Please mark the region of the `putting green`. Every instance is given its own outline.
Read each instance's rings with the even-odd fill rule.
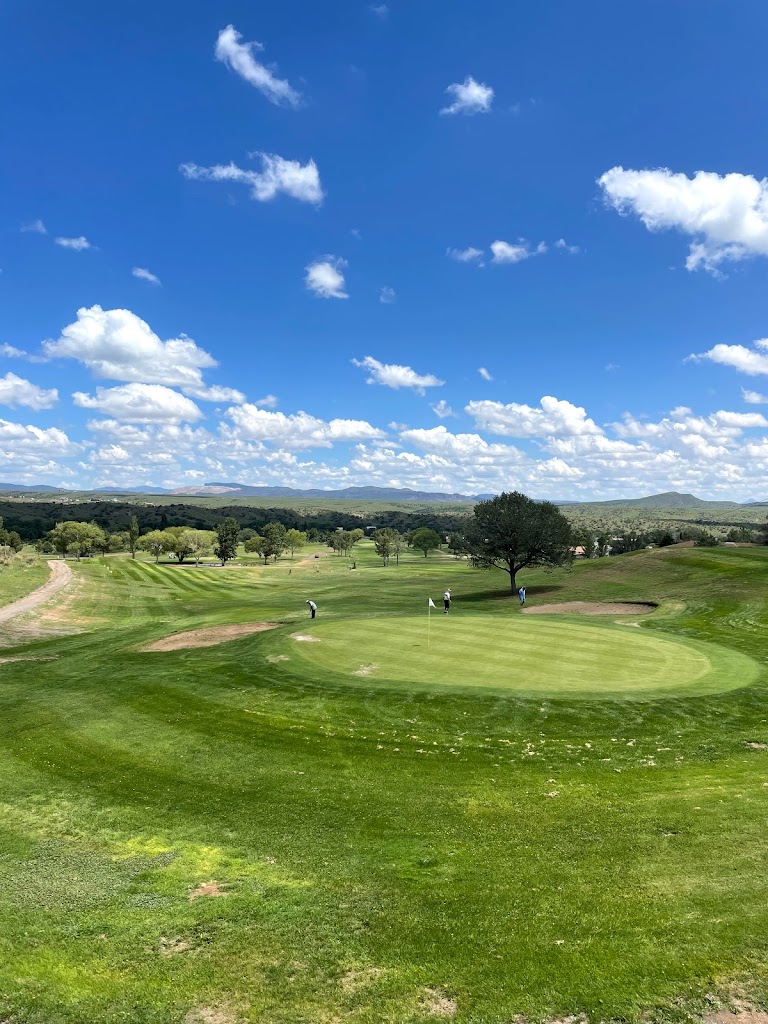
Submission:
[[[427,648],[427,616],[362,618],[313,623],[302,635],[303,640],[283,640],[283,648],[294,662],[298,660],[352,682],[437,687],[468,687],[512,691],[524,696],[559,697],[644,698],[714,693],[750,685],[761,670],[751,658],[720,646],[612,624],[583,623],[572,618],[438,615],[432,616],[430,644]]]

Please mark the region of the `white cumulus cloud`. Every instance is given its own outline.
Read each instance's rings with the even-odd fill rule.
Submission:
[[[453,83],[446,88],[446,92],[452,97],[452,102],[439,112],[444,115],[463,114],[471,115],[489,112],[495,92],[491,87],[478,82],[471,76],[467,76],[463,83]]]
[[[533,250],[524,238],[514,245],[502,240],[495,240],[490,247],[492,254],[492,263],[499,264],[517,263],[527,259],[534,255],[544,254],[547,250],[546,244],[542,241]]]
[[[715,272],[723,262],[768,255],[768,179],[758,179],[750,175],[731,173],[722,176],[713,172],[697,171],[692,178],[665,168],[650,170],[627,170],[617,165],[597,179],[607,203],[622,214],[636,214],[649,231],[675,229],[693,238],[685,266],[691,271],[700,267]]]
[[[74,404],[80,407],[98,410],[115,420],[132,423],[168,423],[193,422],[203,417],[200,409],[188,398],[170,388],[156,384],[130,383],[111,388],[97,387],[95,396],[80,392],[73,393]]]
[[[305,283],[308,290],[320,297],[346,299],[349,295],[344,291],[345,285],[345,279],[342,271],[348,265],[343,259],[328,255],[310,264],[306,267]]]
[[[742,388],[742,397],[747,404],[768,404],[768,396],[762,394],[753,390],[746,389]]]
[[[11,407],[24,406],[36,410],[51,408],[58,400],[58,389],[44,389],[9,371],[4,377],[0,377],[0,403]]]
[[[514,403],[505,404],[493,401],[470,401],[464,410],[474,418],[478,427],[493,434],[517,437],[539,437],[593,434],[603,434],[602,430],[586,413],[585,409],[550,396],[541,398],[540,408]]]
[[[762,339],[754,342],[754,348],[750,349],[740,344],[718,344],[706,352],[688,357],[695,360],[704,359],[731,367],[747,375],[753,376],[768,375],[768,339]]]
[[[259,90],[272,104],[299,107],[301,95],[286,81],[277,78],[271,70],[255,58],[254,53],[264,50],[263,45],[257,42],[242,42],[240,33],[230,24],[219,33],[215,48],[215,57],[236,73],[247,82]]]
[[[287,159],[275,154],[259,152],[250,154],[251,158],[260,157],[262,165],[261,171],[245,169],[233,163],[203,167],[193,163],[185,163],[180,166],[181,173],[190,180],[206,180],[241,183],[249,186],[251,198],[260,202],[270,201],[282,193],[298,200],[315,204],[323,203],[324,195],[317,166],[312,158],[304,165],[297,161]]]
[[[421,375],[408,366],[393,364],[385,364],[370,356],[366,356],[361,360],[352,359],[353,365],[369,370],[370,374],[366,382],[370,384],[380,384],[394,389],[407,388],[415,390],[418,394],[424,394],[426,388],[441,386],[446,383],[431,374]]]
[[[98,377],[127,381],[191,387],[202,387],[201,369],[217,366],[216,360],[186,336],[163,341],[152,331],[148,324],[130,310],[120,309],[105,310],[96,306],[78,309],[76,321],[64,328],[58,340],[44,342],[44,353],[50,358],[71,358],[80,361]]]
[[[134,267],[131,272],[134,277],[152,284],[160,285],[160,279],[146,268]]]
[[[76,251],[82,251],[94,248],[91,242],[84,236],[76,237],[57,237],[53,240],[58,246]]]
[[[365,421],[343,419],[323,420],[301,411],[288,415],[281,412],[272,412],[249,403],[227,410],[227,416],[232,421],[231,436],[241,440],[266,442],[278,447],[292,449],[316,447],[332,447],[335,442],[376,439],[384,436],[384,432]]]

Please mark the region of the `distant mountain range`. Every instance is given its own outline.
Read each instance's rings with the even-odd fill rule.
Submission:
[[[72,491],[47,485],[25,485],[0,482],[0,493],[50,493],[87,495],[122,494],[171,495],[181,497],[246,497],[312,499],[332,499],[448,503],[474,503],[491,498],[493,494],[466,495],[458,493],[431,492],[402,488],[391,488],[370,486],[350,487],[334,490],[312,489],[298,489],[287,487],[253,486],[236,483],[217,482],[168,490],[148,487],[126,488],[103,488],[92,491]],[[709,501],[688,493],[671,491],[645,497],[593,502],[582,502],[571,500],[555,500],[555,504],[564,506],[591,505],[608,508],[622,506],[651,509],[658,508],[697,509],[730,508],[768,505],[768,501],[751,500],[743,503],[732,501]]]
[[[250,486],[233,483],[219,483],[215,482],[197,487],[175,488],[169,494],[203,496],[207,495],[226,496],[277,497],[315,499],[328,498],[366,500],[419,501],[458,503],[473,503],[494,496],[489,494],[469,496],[457,493],[450,493],[419,491],[406,488],[387,488],[370,486],[356,487],[349,487],[332,491],[320,489],[296,489],[288,487]]]

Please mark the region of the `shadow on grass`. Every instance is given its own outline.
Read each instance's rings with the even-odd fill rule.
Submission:
[[[512,591],[508,588],[495,588],[490,590],[461,595],[460,599],[462,604],[480,604],[489,600],[509,600],[518,601],[517,593]],[[560,584],[552,584],[526,587],[526,596],[530,598],[556,594],[566,588]]]

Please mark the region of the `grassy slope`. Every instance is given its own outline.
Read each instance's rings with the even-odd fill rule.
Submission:
[[[0,607],[18,600],[45,583],[49,576],[50,572],[45,561],[40,560],[30,564],[26,564],[19,559],[15,559],[7,565],[0,565]]]
[[[22,1024],[93,1021],[181,1022],[191,1006],[227,1006],[244,1022],[399,1022],[424,1019],[431,988],[458,1001],[457,1021],[502,1024],[518,1013],[537,1018],[576,1012],[631,1018],[657,1006],[675,1015],[723,979],[748,973],[760,994],[768,909],[764,824],[768,800],[768,754],[744,744],[768,739],[765,681],[721,695],[652,701],[528,700],[507,694],[407,691],[309,670],[299,659],[269,663],[284,634],[307,626],[304,599],[313,595],[327,620],[408,611],[428,593],[451,585],[460,608],[504,619],[516,613],[497,574],[477,573],[454,561],[416,558],[383,571],[363,552],[353,573],[340,560],[263,569],[185,570],[117,559],[74,567],[88,582],[76,613],[91,620],[81,634],[41,641],[26,650],[59,660],[2,665],[0,680],[0,844],[0,1011]],[[647,623],[664,634],[714,641],[766,662],[768,550],[667,550],[578,565],[571,573],[527,574],[529,602],[557,599],[662,600],[687,603],[683,613]],[[283,619],[286,628],[206,650],[141,655],[136,644],[175,629],[254,619]],[[189,888],[212,878],[229,885],[228,897],[187,900]],[[178,939],[190,948],[166,956]]]

